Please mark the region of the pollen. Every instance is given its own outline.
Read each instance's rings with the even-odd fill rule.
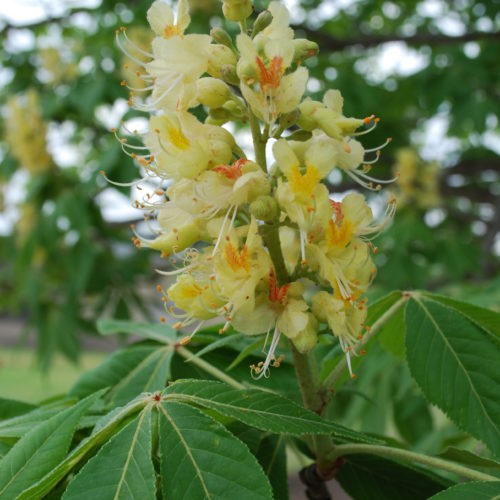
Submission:
[[[185,337],[181,339],[180,344],[181,345],[183,346],[188,344],[190,342],[191,338],[189,336],[185,336]]]

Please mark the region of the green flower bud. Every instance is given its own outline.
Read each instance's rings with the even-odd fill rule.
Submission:
[[[215,27],[211,29],[210,34],[212,38],[217,44],[221,44],[227,47],[233,51],[235,51],[235,47],[232,40],[231,36],[223,29],[219,27]]]
[[[269,10],[265,10],[259,14],[255,22],[253,27],[253,31],[251,37],[252,39],[260,32],[269,26],[273,20],[273,16]]]
[[[303,61],[308,58],[314,56],[318,53],[319,49],[318,44],[312,41],[305,39],[293,39],[294,54],[293,58],[294,62]]]
[[[199,78],[196,83],[197,87],[197,98],[200,103],[210,108],[219,108],[224,105],[224,104],[230,96],[230,90],[226,83],[218,79],[210,77]]]
[[[236,72],[236,70],[235,66],[231,65],[227,65],[220,68],[220,78],[229,84],[234,85],[239,85],[240,81]]]
[[[235,100],[229,100],[225,102],[225,103],[222,107],[231,113],[232,116],[236,118],[242,118],[246,115],[243,105],[239,102]]]
[[[292,111],[288,113],[282,115],[280,119],[280,128],[283,130],[287,129],[294,125],[295,125],[301,114],[301,113],[298,107]]]
[[[277,203],[275,199],[268,195],[261,195],[249,205],[250,213],[257,219],[265,221],[271,221],[276,218],[279,213],[279,208]]]
[[[317,122],[315,114],[319,109],[324,109],[323,103],[316,101],[309,100],[305,100],[299,105],[300,113],[301,113],[297,123],[301,128],[305,130],[310,131],[314,130],[317,126]]]
[[[224,45],[220,44],[210,44],[209,49],[208,66],[207,71],[209,75],[215,78],[221,78],[223,68],[230,67],[236,75],[236,65],[237,59],[235,53],[231,49]]]
[[[224,16],[231,21],[239,22],[244,20],[251,15],[253,10],[253,6],[251,0],[223,0],[223,4],[222,8]]]
[[[306,353],[313,349],[317,342],[317,331],[318,323],[316,319],[312,314],[308,314],[309,318],[308,324],[305,329],[300,332],[292,341],[296,349],[302,354]]]
[[[312,132],[304,130],[296,130],[290,135],[285,138],[288,140],[295,141],[299,141],[301,142],[309,140],[312,136]]]

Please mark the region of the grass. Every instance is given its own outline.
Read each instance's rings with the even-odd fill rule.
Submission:
[[[78,364],[74,364],[61,356],[55,358],[48,373],[42,373],[37,363],[35,355],[32,351],[0,348],[0,398],[7,398],[36,403],[56,395],[62,394],[67,391],[81,374],[97,366],[105,357],[106,353],[84,352]]]

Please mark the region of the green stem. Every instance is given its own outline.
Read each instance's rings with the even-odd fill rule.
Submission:
[[[253,141],[256,161],[266,174],[267,172],[266,147],[268,137],[261,133],[259,122],[257,118],[249,108],[248,112],[249,116],[249,120]]]
[[[405,304],[409,297],[409,294],[405,292],[400,299],[399,299],[383,314],[377,320],[371,327],[370,331],[365,334],[362,340],[353,347],[353,354],[358,356],[362,347],[370,341],[380,330],[385,323]],[[338,381],[344,374],[347,367],[347,362],[345,356],[334,368],[326,378],[323,384],[326,388],[333,388]]]
[[[495,481],[499,479],[494,476],[470,469],[461,465],[444,460],[436,457],[432,457],[411,451],[397,448],[376,445],[354,444],[337,445],[330,457],[336,459],[351,454],[369,454],[383,457],[393,459],[419,463],[427,466],[431,468],[436,468],[457,474],[472,480],[485,481]]]
[[[283,285],[289,282],[290,278],[285,265],[279,237],[279,225],[263,224],[259,226],[259,231],[267,248],[268,248],[270,256],[275,268],[276,276],[279,285]]]
[[[204,359],[197,357],[193,357],[193,353],[187,349],[181,346],[176,346],[175,350],[177,354],[186,359],[189,359],[189,362],[197,366],[220,381],[224,382],[233,387],[237,389],[245,389],[245,386],[225,373],[204,360]]]
[[[293,358],[293,363],[304,407],[318,414],[320,414],[324,405],[321,386],[319,382],[319,376],[311,359],[310,353],[302,354],[295,348],[292,341],[289,342]],[[331,437],[327,435],[315,435],[310,437],[309,443],[312,448],[316,458],[318,472],[326,477],[328,476],[334,461],[330,460],[330,456],[334,447]]]

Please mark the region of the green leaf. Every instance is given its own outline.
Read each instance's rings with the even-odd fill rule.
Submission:
[[[484,441],[496,454],[500,456],[500,400],[498,396],[500,389],[500,347],[476,325],[454,310],[435,302],[422,299],[410,299],[406,311],[406,352],[410,371],[429,401],[440,407],[460,427],[475,437]]]
[[[205,347],[194,354],[184,362],[190,362],[194,358],[202,357],[205,354],[215,350],[228,344],[230,344],[242,339],[247,338],[249,336],[239,333],[241,334],[236,334],[225,336],[210,343]]]
[[[239,422],[235,422],[229,425],[228,430],[247,445],[252,453],[256,457],[270,481],[273,489],[273,498],[276,500],[289,500],[287,462],[285,436],[281,436],[267,433],[247,426]]]
[[[122,425],[123,421],[144,407],[146,401],[139,398],[131,402],[126,406],[115,409],[100,419],[89,437],[81,441],[81,443],[67,455],[65,459],[54,468],[39,481],[20,495],[16,500],[32,500],[45,497],[59,482],[68,473],[76,466],[94,449],[104,442]]]
[[[97,323],[97,328],[100,334],[104,336],[122,333],[134,335],[168,344],[171,344],[177,337],[176,331],[169,326],[164,324],[145,323],[135,322],[124,320],[100,319]]]
[[[265,342],[265,338],[260,338],[249,345],[238,354],[238,355],[227,368],[226,371],[230,371],[238,365],[245,359],[249,356],[257,349],[261,348]]]
[[[41,423],[46,421],[53,416],[59,413],[64,409],[70,406],[71,402],[67,401],[60,401],[46,405],[36,408],[28,413],[7,419],[0,422],[0,438],[19,438]]]
[[[385,500],[423,500],[445,488],[449,483],[422,470],[415,468],[406,467],[396,462],[375,456],[365,455],[350,455],[344,458],[344,462],[337,473],[336,478],[340,483],[345,491],[352,497],[356,499]]]
[[[99,392],[90,396],[72,407],[59,413],[33,429],[19,440],[0,462],[0,498],[14,498],[25,489],[35,483],[60,462],[66,454],[69,447],[78,422],[82,416],[97,400],[103,393]]]
[[[442,458],[470,466],[486,469],[492,469],[500,471],[500,462],[487,458],[482,457],[472,452],[454,447],[449,447],[438,455]]]
[[[500,481],[492,481],[490,482],[470,482],[463,484],[456,485],[441,492],[429,498],[429,500],[433,499],[440,500],[495,500],[499,498],[500,492]]]
[[[404,359],[405,353],[405,334],[404,311],[404,307],[401,307],[383,326],[377,335],[377,338],[382,347],[399,359]]]
[[[170,367],[174,348],[170,346],[146,345],[136,345],[117,352],[108,357],[101,365],[83,375],[70,390],[68,394],[80,397],[105,387],[112,387],[107,397],[111,403],[118,406],[126,403],[142,392],[153,392],[164,388],[167,380],[170,376]]]
[[[481,328],[492,335],[498,341],[500,341],[500,313],[479,306],[440,295],[423,292],[424,297],[435,301],[452,308],[468,318]]]
[[[16,400],[8,399],[4,398],[0,398],[0,420],[8,419],[30,412],[38,406],[32,404]]]
[[[261,467],[245,445],[230,433],[221,425],[195,408],[175,402],[164,402],[158,407],[160,414],[160,440],[162,489],[163,499],[196,499],[200,498],[217,499],[237,498],[272,499],[271,486]]]
[[[300,406],[292,401],[274,393],[257,389],[235,389],[223,383],[211,381],[189,380],[177,382],[169,386],[163,394],[167,399],[180,401],[198,405],[215,410],[223,415],[234,418],[250,426],[263,430],[281,434],[301,435],[306,434],[332,434],[341,438],[355,441],[374,442],[371,438],[363,434],[326,420]]]
[[[66,500],[96,498],[104,500],[129,499],[155,500],[155,475],[151,457],[151,410],[147,408],[142,411],[138,417],[127,425],[102,447],[96,455],[92,458],[88,462],[70,483],[62,498]]]
[[[432,431],[433,425],[432,418],[429,409],[429,403],[419,394],[408,393],[400,399],[394,401],[393,405],[394,413],[394,422],[400,434],[408,443],[413,444],[419,441],[422,437],[426,436]]]

